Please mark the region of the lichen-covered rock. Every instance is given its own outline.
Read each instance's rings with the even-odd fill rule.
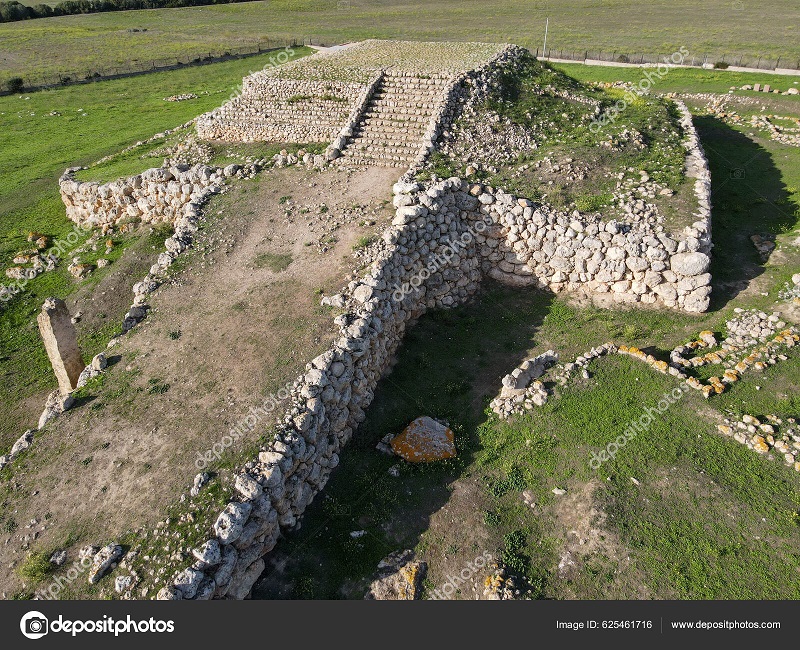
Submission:
[[[391,447],[395,453],[410,462],[430,462],[456,457],[456,450],[453,430],[427,416],[423,416],[410,423],[402,433],[391,440]]]
[[[378,571],[365,596],[365,600],[415,600],[421,598],[421,586],[427,571],[427,564],[416,559],[415,553],[411,550],[395,551],[378,563]]]

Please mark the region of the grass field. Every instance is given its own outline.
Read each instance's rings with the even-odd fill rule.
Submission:
[[[264,66],[269,60],[269,55],[258,57],[93,84],[17,96],[0,97],[0,138],[3,154],[0,164],[0,258],[3,270],[11,265],[11,255],[27,247],[26,234],[33,229],[56,239],[63,238],[72,229],[58,191],[58,178],[67,166],[88,164],[166,129],[173,128],[222,103],[239,85],[243,76]],[[53,379],[44,349],[40,342],[35,317],[45,296],[56,295],[63,298],[87,283],[96,282],[110,267],[82,281],[72,280],[63,264],[55,271],[43,274],[30,283],[25,293],[2,308],[0,315],[0,399],[9,407],[0,410],[0,432],[4,441],[13,440],[32,422],[21,418],[14,406],[52,387]],[[140,161],[134,154],[121,159],[115,170],[122,174],[160,165],[160,161]],[[86,341],[85,352],[90,355],[99,351],[113,332],[109,330]],[[188,92],[197,93],[198,99],[181,102],[164,102],[163,97]],[[122,314],[109,314],[110,328],[120,321]],[[309,50],[298,47],[296,56],[307,54]],[[128,242],[120,242],[119,255]]]
[[[545,18],[549,18],[548,50],[593,50],[634,54],[668,55],[684,45],[693,56],[711,55],[711,61],[742,55],[754,62],[760,56],[796,66],[800,55],[800,41],[795,37],[800,23],[800,7],[790,0],[766,0],[760,3],[735,3],[730,0],[708,0],[701,8],[689,0],[632,3],[628,0],[503,0],[487,3],[476,0],[400,0],[274,0],[221,6],[105,13],[23,21],[0,25],[0,84],[9,77],[33,78],[67,71],[90,72],[97,67],[122,66],[131,61],[148,61],[164,57],[199,56],[269,38],[312,37],[326,43],[373,38],[428,40],[473,40],[491,42],[514,42],[533,49],[542,45]]]

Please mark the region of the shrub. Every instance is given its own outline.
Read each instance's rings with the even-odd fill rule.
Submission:
[[[363,249],[367,247],[373,243],[378,239],[376,235],[369,235],[360,237],[353,246],[353,250]]]
[[[6,83],[7,89],[12,93],[16,93],[21,92],[24,88],[24,80],[19,77],[15,77],[10,79]]]
[[[728,62],[720,61],[714,64],[714,69],[727,69],[729,66]]]
[[[23,563],[19,566],[19,573],[22,577],[30,580],[39,581],[43,580],[54,570],[54,566],[49,561],[49,554],[41,552],[35,552],[29,554]]]

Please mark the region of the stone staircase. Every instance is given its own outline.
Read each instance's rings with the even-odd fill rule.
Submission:
[[[408,167],[419,155],[423,137],[435,112],[443,100],[445,91],[451,82],[450,76],[438,74],[425,75],[387,71],[371,99],[342,152],[341,164],[393,167]]]

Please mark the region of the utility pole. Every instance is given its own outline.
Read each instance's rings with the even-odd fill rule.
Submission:
[[[546,46],[548,30],[549,22],[549,18],[546,18],[546,23],[544,39],[543,50],[543,57],[546,57]]]

